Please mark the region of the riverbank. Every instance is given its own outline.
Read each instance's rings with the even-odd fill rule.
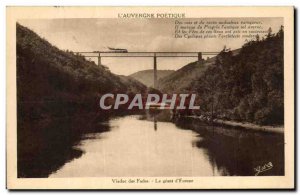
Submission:
[[[268,132],[280,133],[284,133],[284,127],[282,126],[263,126],[251,123],[245,122],[228,121],[219,119],[215,119],[211,122],[218,125],[228,126],[231,127],[247,129],[248,130],[252,130]],[[196,116],[186,116],[187,118],[191,118],[203,121],[203,122],[207,122],[207,120],[200,118],[202,117]]]

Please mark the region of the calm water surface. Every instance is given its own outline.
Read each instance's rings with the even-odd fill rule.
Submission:
[[[232,175],[255,175],[254,168],[270,162],[273,164],[273,168],[260,174],[262,175],[284,175],[283,148],[283,135],[266,133],[250,132],[246,130],[229,129],[218,127],[211,127],[193,119],[177,121],[176,123],[169,122],[165,119],[160,120],[159,116],[155,119],[139,115],[133,115],[116,118],[108,121],[109,131],[97,133],[89,133],[82,136],[82,140],[73,147],[84,152],[81,156],[68,162],[58,170],[52,173],[49,177],[90,177],[113,176],[209,176]]]

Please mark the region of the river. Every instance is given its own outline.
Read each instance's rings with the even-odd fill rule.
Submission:
[[[115,177],[154,176],[216,176],[239,175],[253,175],[257,172],[253,169],[271,162],[272,168],[266,171],[259,173],[259,175],[284,175],[284,141],[282,134],[254,132],[253,131],[211,126],[195,120],[196,119],[187,119],[170,122],[170,118],[164,115],[153,116],[137,115],[131,115],[127,116],[117,117],[111,119],[103,125],[107,126],[109,130],[83,134],[79,142],[72,147],[83,154],[67,162],[57,170],[52,173],[49,177],[98,177],[111,176]]]

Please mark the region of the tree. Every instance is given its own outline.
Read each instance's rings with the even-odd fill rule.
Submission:
[[[273,28],[269,27],[267,37],[268,38],[272,37],[272,29]]]
[[[259,35],[257,33],[256,38],[257,43],[260,39]]]

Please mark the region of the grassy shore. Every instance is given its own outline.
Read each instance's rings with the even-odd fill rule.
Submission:
[[[245,122],[228,121],[219,119],[215,119],[211,122],[215,124],[227,126],[241,128],[251,130],[262,131],[267,132],[284,133],[284,127],[282,126],[263,126],[251,123]],[[187,116],[185,117],[192,118],[205,121],[206,123],[207,121],[202,119],[198,116]]]

